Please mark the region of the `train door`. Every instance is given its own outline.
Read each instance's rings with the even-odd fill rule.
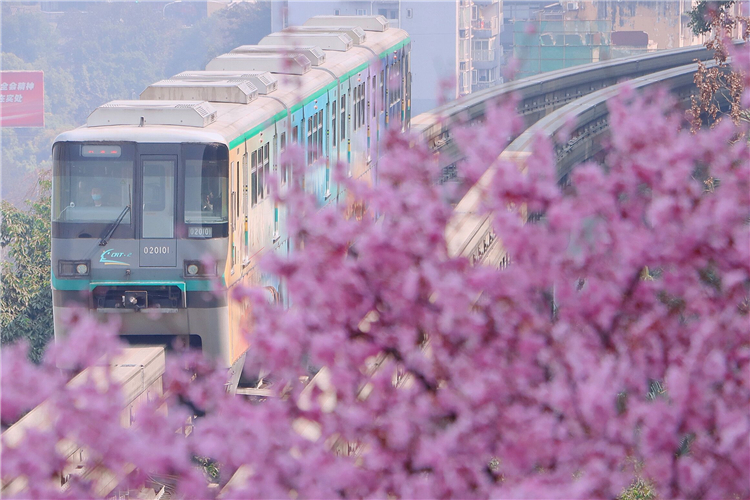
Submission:
[[[176,184],[175,180],[177,157],[172,155],[141,155],[140,159],[141,167],[141,181],[142,205],[141,216],[140,267],[176,267],[175,223],[176,205]]]

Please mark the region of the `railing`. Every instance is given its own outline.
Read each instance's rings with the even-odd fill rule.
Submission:
[[[495,49],[475,49],[472,54],[472,58],[474,61],[478,61],[482,62],[487,61],[495,61],[495,57],[496,51]]]

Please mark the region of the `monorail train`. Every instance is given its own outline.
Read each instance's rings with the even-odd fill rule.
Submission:
[[[300,27],[265,36],[258,45],[239,47],[210,61],[205,71],[188,71],[150,85],[137,100],[112,101],[93,110],[84,126],[57,136],[53,148],[52,281],[56,338],[65,334],[66,308],[84,308],[101,320],[116,314],[121,320],[121,336],[135,344],[170,344],[176,340],[200,348],[231,371],[230,383],[236,386],[248,345],[239,327],[249,314],[242,305],[229,299],[232,287],[240,283],[266,287],[275,300],[287,301],[278,280],[258,270],[259,257],[266,252],[290,252],[292,246],[285,230],[286,208],[275,205],[269,194],[269,175],[277,174],[283,187],[294,174],[279,164],[280,155],[290,143],[298,143],[307,153],[304,188],[315,195],[321,205],[343,202],[345,195],[331,179],[330,168],[335,161],[348,161],[352,176],[376,176],[379,137],[387,126],[408,127],[410,119],[410,39],[404,30],[390,28],[383,16],[317,16]]]

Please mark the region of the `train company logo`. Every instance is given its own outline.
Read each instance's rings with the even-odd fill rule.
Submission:
[[[117,260],[113,260],[116,258],[120,259],[127,258],[132,256],[132,252],[127,253],[114,251],[114,249],[111,249],[104,251],[100,257],[100,262],[106,265],[131,265],[128,263]]]

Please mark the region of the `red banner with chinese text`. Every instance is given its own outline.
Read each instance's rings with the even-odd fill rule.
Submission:
[[[0,76],[0,127],[44,127],[44,102],[43,71],[1,71]]]

